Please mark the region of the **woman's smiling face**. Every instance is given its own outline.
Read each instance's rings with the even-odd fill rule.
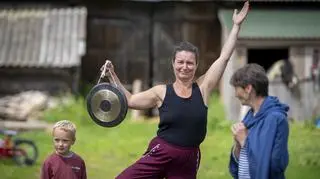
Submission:
[[[193,80],[197,67],[196,57],[194,53],[193,52],[185,51],[178,51],[175,56],[175,58],[173,62],[173,66],[175,77],[180,80],[184,81]]]

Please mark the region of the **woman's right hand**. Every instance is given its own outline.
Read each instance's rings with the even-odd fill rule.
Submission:
[[[114,73],[114,67],[111,61],[110,60],[106,60],[106,61],[100,69],[101,72],[105,74],[103,75],[108,77],[113,74],[110,73]]]

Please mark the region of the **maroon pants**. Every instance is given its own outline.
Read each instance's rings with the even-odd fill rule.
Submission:
[[[164,179],[162,178],[171,179],[196,179],[197,172],[199,167],[200,159],[201,158],[200,151],[198,147],[194,148],[188,148],[176,146],[168,143],[159,137],[155,137],[150,143],[148,148],[144,155],[137,161],[132,165],[123,171],[116,179]]]

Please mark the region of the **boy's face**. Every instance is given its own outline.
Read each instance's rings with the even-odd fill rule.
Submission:
[[[73,135],[72,132],[65,130],[61,128],[55,128],[53,132],[53,140],[55,149],[57,153],[57,154],[62,155],[64,156],[69,154],[70,147],[74,144],[75,140]]]

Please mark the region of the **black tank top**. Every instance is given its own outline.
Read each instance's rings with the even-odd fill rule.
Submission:
[[[204,139],[206,135],[207,115],[207,106],[205,106],[200,90],[197,83],[192,83],[192,95],[188,98],[183,98],[178,96],[175,92],[172,84],[167,85],[166,90],[166,94],[162,105],[159,109],[160,120],[159,127],[157,134],[159,137],[168,142],[179,146],[188,147],[197,147],[201,144]]]

